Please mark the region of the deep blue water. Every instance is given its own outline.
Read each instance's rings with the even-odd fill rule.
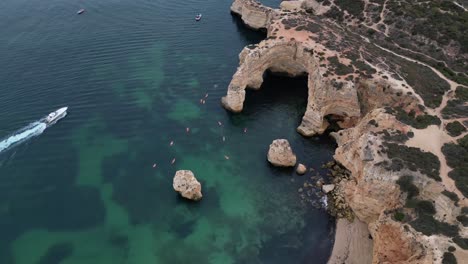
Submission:
[[[288,138],[300,162],[319,170],[320,164],[332,158],[335,145],[328,137],[305,139],[295,131],[305,110],[307,93],[305,80],[268,76],[260,92],[249,91],[243,114],[230,114],[219,105],[238,63],[238,55],[244,46],[261,41],[265,35],[245,29],[239,19],[229,13],[230,1],[95,0],[91,1],[39,0],[1,0],[0,8],[0,138],[4,138],[63,105],[69,106],[69,115],[37,137],[0,154],[0,263],[276,263],[325,263],[331,251],[334,223],[324,211],[313,206],[320,198],[312,192],[305,203],[298,192],[305,181],[316,182],[315,172],[299,177],[292,170],[281,170],[270,166],[266,160],[267,147],[275,138]],[[185,202],[172,190],[172,177],[177,169],[191,169],[203,185],[204,199],[198,203]],[[279,0],[268,0],[265,4],[277,7]],[[203,19],[196,23],[193,16],[203,12]],[[86,8],[86,14],[75,15],[80,8]],[[206,104],[200,103],[207,93]]]

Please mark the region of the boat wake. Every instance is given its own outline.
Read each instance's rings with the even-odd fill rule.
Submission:
[[[46,128],[47,128],[47,124],[43,122],[39,121],[36,121],[19,130],[15,132],[11,135],[0,141],[0,153],[1,153],[18,145],[30,139],[43,133]]]

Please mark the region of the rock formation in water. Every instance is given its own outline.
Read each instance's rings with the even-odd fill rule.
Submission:
[[[192,171],[188,170],[180,170],[176,172],[176,173],[173,179],[173,187],[175,191],[179,193],[183,197],[192,200],[198,201],[202,198],[201,185],[195,177]]]
[[[300,175],[302,175],[306,173],[307,171],[307,167],[304,165],[300,163],[299,163],[296,169],[296,173]]]
[[[270,145],[267,157],[268,160],[272,165],[282,167],[291,167],[295,166],[296,162],[296,156],[293,152],[291,147],[289,143],[286,139],[276,139]]]
[[[330,190],[329,197],[343,199],[357,218],[367,224],[373,239],[373,263],[439,263],[450,258],[468,259],[468,179],[466,175],[468,155],[468,114],[465,107],[468,97],[468,45],[466,37],[467,24],[459,24],[466,11],[454,2],[438,0],[422,2],[382,0],[356,1],[336,0],[312,0],[283,2],[280,9],[271,9],[251,0],[235,0],[231,8],[250,28],[267,30],[267,38],[258,44],[246,46],[239,55],[240,63],[222,100],[223,107],[234,112],[242,111],[247,89],[260,89],[266,71],[282,73],[291,76],[308,76],[308,99],[306,111],[297,129],[302,135],[309,136],[323,133],[332,121],[342,129],[332,134],[338,144],[334,159],[351,172],[351,176],[334,180],[334,189]],[[445,24],[444,20],[450,21],[452,28]]]

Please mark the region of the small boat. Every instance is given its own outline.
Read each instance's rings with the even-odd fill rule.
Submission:
[[[78,16],[79,15],[84,13],[85,11],[85,9],[81,9],[77,11]]]
[[[56,123],[58,121],[67,115],[67,113],[68,107],[64,107],[50,113],[45,119],[46,124],[49,125]]]
[[[201,20],[202,14],[198,14],[195,18],[196,22],[197,21]]]

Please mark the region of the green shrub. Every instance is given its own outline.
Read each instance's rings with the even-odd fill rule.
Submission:
[[[334,72],[338,75],[345,75],[350,74],[354,72],[354,68],[351,66],[347,66],[339,62],[337,55],[332,57],[329,57],[328,59],[330,63],[330,66],[333,67]]]
[[[454,255],[453,254],[449,252],[445,252],[443,255],[442,264],[457,264],[457,261]]]
[[[441,193],[443,194],[452,200],[452,201],[457,202],[459,201],[459,198],[457,194],[456,193],[445,190]]]
[[[400,222],[404,220],[405,216],[405,214],[401,212],[395,212],[394,214],[394,218],[395,220]]]
[[[452,246],[449,246],[448,249],[449,252],[455,252],[456,250],[456,248]]]
[[[468,214],[468,207],[462,207],[461,212],[463,214]]]
[[[455,218],[464,226],[467,227],[468,225],[468,216],[466,215],[460,215]]]
[[[397,69],[398,72],[415,91],[415,92],[421,96],[426,106],[433,108],[439,106],[442,101],[442,98],[446,91],[450,90],[450,85],[443,79],[434,73],[431,69],[426,66],[412,62],[406,60],[395,56],[386,56],[387,62],[392,68]]]
[[[453,137],[459,136],[460,135],[467,130],[460,122],[456,121],[449,123],[446,125],[446,129],[449,135],[450,135]]]
[[[335,0],[335,4],[341,8],[342,10],[346,10],[349,14],[354,16],[357,17],[361,17],[364,9],[364,2],[360,0]]]
[[[419,201],[418,201],[416,205],[416,210],[417,208],[418,213],[423,214],[434,215],[436,212],[434,205],[431,201],[423,200]]]
[[[464,117],[468,111],[468,106],[464,104],[468,99],[468,88],[465,88],[461,86],[458,86],[455,93],[455,98],[447,102],[447,106],[442,110],[442,113],[445,118],[460,117]]]
[[[425,114],[416,116],[414,112],[410,112],[408,113],[405,111],[400,107],[396,108],[395,109],[396,114],[395,116],[399,121],[406,124],[418,129],[422,129],[426,128],[430,125],[439,125],[441,124],[441,120],[436,116],[429,115]]]
[[[390,141],[394,142],[403,143],[410,139],[409,138],[407,134],[404,134],[400,131],[399,130],[391,131],[390,132],[386,129],[381,132],[384,134],[383,139],[386,141]]]
[[[418,171],[437,181],[441,181],[439,174],[440,164],[439,159],[433,154],[429,152],[423,152],[418,148],[410,147],[403,145],[397,145],[399,144],[385,142],[384,144],[387,155],[390,159],[394,159],[394,158],[402,160],[404,164],[409,170],[414,171]]]
[[[467,238],[463,238],[459,236],[457,236],[452,239],[454,243],[455,243],[460,247],[465,250],[468,250],[468,240]]]
[[[460,86],[459,85],[456,89],[455,94],[456,98],[461,100],[464,101],[468,101],[468,88]]]
[[[419,195],[419,190],[416,185],[414,185],[412,176],[411,176],[406,175],[399,178],[396,183],[400,186],[400,190],[406,192],[407,194],[407,199],[411,199]]]
[[[458,236],[458,227],[455,225],[451,225],[447,223],[441,222],[437,220],[431,215],[425,214],[421,214],[418,218],[410,222],[410,224],[415,230],[424,234],[428,236],[436,234],[442,234],[449,237],[454,237]],[[455,243],[455,237],[454,240]]]
[[[464,148],[464,149],[468,151],[468,135],[467,135],[462,138],[458,140],[458,144]]]
[[[338,22],[342,22],[343,20],[343,12],[339,10],[336,6],[334,6],[328,10],[324,15],[327,17],[332,18],[338,21]]]
[[[446,158],[448,164],[453,170],[449,172],[449,176],[454,180],[457,187],[463,194],[464,196],[468,196],[468,176],[466,172],[468,171],[468,135],[458,140],[458,144],[454,144],[452,143],[446,144],[442,147],[442,151]]]

